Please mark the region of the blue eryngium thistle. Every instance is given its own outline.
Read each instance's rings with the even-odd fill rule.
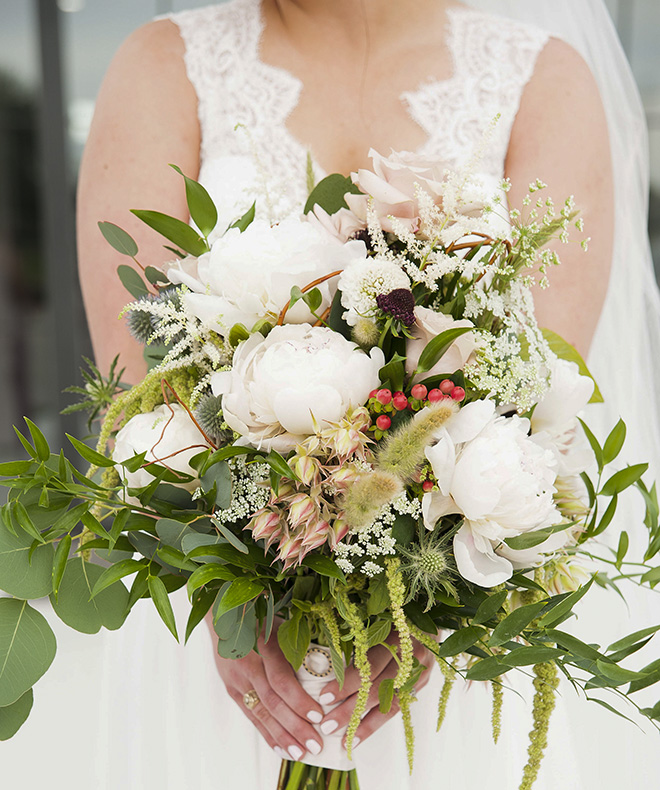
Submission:
[[[209,393],[201,398],[195,410],[195,417],[203,431],[209,436],[213,437],[217,437],[222,435],[224,431],[224,419],[221,407],[221,398]]]
[[[173,287],[162,290],[158,295],[148,294],[140,298],[134,308],[126,312],[128,327],[131,334],[135,339],[144,344],[155,342],[161,342],[165,339],[159,336],[160,319],[152,307],[158,304],[172,304],[178,308],[181,303],[181,289],[177,287]]]
[[[422,590],[427,596],[426,611],[434,605],[437,593],[441,592],[458,600],[458,596],[453,582],[457,574],[448,542],[452,533],[440,533],[425,530],[418,540],[408,547],[398,546],[401,556],[400,570],[407,582],[408,592],[406,602],[415,598]]]

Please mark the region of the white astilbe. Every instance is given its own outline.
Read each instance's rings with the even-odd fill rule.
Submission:
[[[405,493],[390,503],[384,506],[372,523],[367,527],[363,527],[350,533],[345,539],[336,546],[334,557],[336,563],[346,573],[351,573],[357,570],[370,578],[384,571],[384,566],[376,561],[380,558],[394,555],[396,542],[392,534],[392,527],[398,515],[407,515],[416,520],[421,517],[421,505],[418,499],[410,500]]]

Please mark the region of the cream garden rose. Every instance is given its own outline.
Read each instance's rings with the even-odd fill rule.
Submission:
[[[425,526],[432,530],[440,516],[456,513],[464,515],[464,521],[454,538],[454,553],[458,569],[462,577],[482,587],[492,587],[509,580],[516,567],[528,567],[541,559],[541,554],[558,549],[569,537],[561,531],[531,550],[512,550],[504,540],[557,524],[562,520],[553,500],[557,464],[554,452],[542,447],[528,436],[530,421],[516,416],[508,418],[497,416],[494,401],[484,400],[468,404],[449,420],[439,434],[437,443],[427,448],[426,455],[432,466],[439,490],[424,494],[422,503]]]
[[[325,423],[341,420],[351,407],[361,406],[367,399],[370,391],[379,385],[379,370],[385,363],[383,352],[376,347],[368,355],[341,335],[327,328],[301,324],[275,327],[265,339],[257,332],[236,348],[231,371],[215,373],[211,382],[214,395],[222,395],[222,407],[226,423],[242,436],[242,441],[260,448],[288,452]]]
[[[320,226],[292,216],[273,226],[262,220],[254,220],[242,234],[238,229],[231,229],[212,244],[211,251],[198,259],[196,265],[186,260],[171,267],[167,273],[172,283],[184,283],[191,291],[183,297],[187,308],[209,328],[225,337],[235,324],[241,323],[250,329],[262,318],[275,318],[288,303],[292,286],[303,287],[333,272],[342,270],[353,261],[366,259],[366,247],[362,241],[349,241],[343,244]],[[298,323],[314,320],[304,301],[298,301],[286,314],[286,323]],[[336,280],[332,279],[318,285],[322,298],[320,314],[329,307],[336,290]]]

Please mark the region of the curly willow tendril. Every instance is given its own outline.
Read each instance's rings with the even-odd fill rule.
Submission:
[[[342,590],[338,596],[344,610],[345,619],[349,627],[354,644],[354,663],[361,680],[361,686],[358,692],[356,702],[347,729],[345,738],[348,757],[352,759],[353,740],[362,716],[366,710],[369,693],[372,685],[371,674],[371,667],[367,654],[369,645],[367,632],[362,618],[356,605],[351,602],[346,592]]]
[[[385,561],[387,586],[390,599],[393,620],[399,639],[399,666],[397,674],[394,680],[394,687],[398,692],[412,674],[413,666],[413,647],[410,627],[403,608],[406,594],[406,588],[399,570],[400,562],[398,558],[392,558]]]
[[[528,761],[523,772],[523,778],[518,790],[531,790],[538,775],[540,766],[548,740],[549,721],[555,705],[555,693],[559,680],[556,665],[552,662],[534,665],[535,678],[534,682],[535,694],[533,704],[533,728],[530,734],[530,741],[528,749]]]

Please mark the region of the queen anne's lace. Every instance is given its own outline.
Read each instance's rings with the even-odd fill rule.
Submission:
[[[258,52],[263,25],[260,0],[236,0],[226,3],[173,14],[169,17],[178,25],[186,48],[185,61],[189,78],[198,95],[202,145],[200,180],[208,186],[219,207],[221,219],[228,220],[248,209],[256,195],[259,207],[273,222],[299,210],[307,198],[307,149],[287,130],[286,121],[298,102],[302,87],[300,80],[285,70],[263,63]],[[454,8],[449,10],[447,38],[454,66],[453,76],[446,80],[432,80],[401,97],[413,119],[427,132],[428,138],[418,153],[443,159],[450,168],[463,167],[470,161],[496,116],[500,118],[487,140],[478,170],[499,179],[502,174],[510,135],[524,87],[532,74],[537,57],[547,40],[547,34],[539,29],[466,8]],[[311,160],[316,178],[324,176],[321,168]]]

